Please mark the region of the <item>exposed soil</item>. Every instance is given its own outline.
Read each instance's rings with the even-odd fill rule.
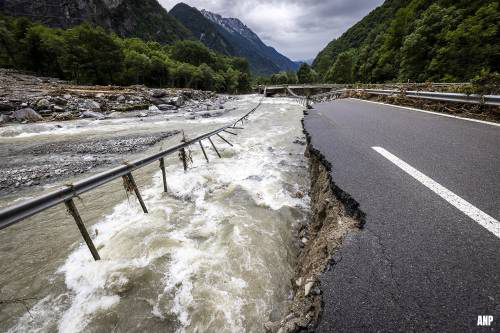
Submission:
[[[301,227],[297,232],[297,236],[300,241],[301,249],[298,257],[294,280],[292,281],[294,296],[287,316],[279,322],[268,322],[264,325],[267,332],[280,333],[308,331],[313,331],[321,314],[322,306],[322,294],[320,282],[321,274],[335,265],[334,255],[340,248],[348,233],[358,231],[364,224],[364,214],[359,210],[357,202],[346,193],[336,186],[332,179],[331,170],[331,165],[318,150],[312,146],[309,134],[304,130],[307,140],[307,145],[305,156],[309,158],[309,165],[311,181],[310,197],[311,201],[311,218],[310,223]]]

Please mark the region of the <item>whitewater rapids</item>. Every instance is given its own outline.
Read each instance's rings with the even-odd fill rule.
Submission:
[[[1,266],[6,268],[0,275],[0,299],[17,296],[36,299],[25,304],[10,304],[0,315],[0,331],[17,332],[262,332],[264,322],[284,315],[291,296],[291,285],[296,255],[293,227],[307,220],[309,208],[307,165],[304,156],[303,136],[301,127],[302,107],[292,100],[284,98],[268,98],[250,118],[238,136],[225,135],[235,146],[230,146],[214,138],[223,158],[219,160],[207,141],[203,143],[211,163],[206,163],[198,146],[191,147],[193,163],[185,174],[177,156],[167,158],[167,179],[169,194],[164,194],[160,170],[157,165],[133,173],[150,213],[143,214],[135,197],[126,195],[120,180],[75,200],[102,259],[95,263],[63,206],[0,232]],[[228,114],[221,118],[205,119],[193,125],[186,133],[192,137],[237,119],[238,114]],[[129,124],[119,124],[121,131],[150,131],[155,128],[178,127],[177,122],[140,124],[137,130]],[[59,129],[62,141],[67,134],[110,132],[104,126],[91,129],[86,126]],[[243,114],[257,104],[260,96],[245,96],[235,103]],[[23,139],[36,137],[37,133],[16,134],[12,138]],[[8,198],[10,203],[23,198]]]

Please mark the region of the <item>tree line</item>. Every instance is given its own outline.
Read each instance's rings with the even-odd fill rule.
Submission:
[[[319,78],[318,74],[310,65],[306,63],[302,63],[297,73],[293,72],[282,72],[272,75],[268,77],[258,77],[254,80],[256,85],[272,85],[295,84],[302,84],[313,83],[318,82]]]
[[[365,83],[398,82],[466,82],[480,78],[489,77],[499,83],[500,61],[500,10],[498,1],[472,0],[387,0],[383,5],[375,10],[340,37],[329,44],[318,56],[313,66],[321,75],[323,81],[335,83],[351,83],[360,82]]]
[[[157,42],[143,40],[136,38],[122,38],[106,32],[103,28],[84,24],[68,29],[55,29],[39,24],[35,24],[22,17],[17,18],[0,16],[0,66],[34,72],[40,75],[53,76],[83,84],[109,84],[126,85],[143,84],[155,87],[169,87],[188,88],[233,93],[250,92],[251,76],[248,62],[242,58],[224,56],[209,49],[199,42],[188,40],[176,42],[170,45],[164,45]]]

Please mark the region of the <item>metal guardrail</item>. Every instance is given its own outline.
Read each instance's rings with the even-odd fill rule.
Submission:
[[[452,102],[479,104],[498,106],[500,106],[500,95],[483,95],[471,94],[471,95],[455,93],[428,92],[424,91],[408,91],[388,90],[366,89],[357,89],[354,91],[364,92],[370,94],[376,95],[395,96],[399,95],[413,98],[417,98],[441,101]]]
[[[487,95],[469,94],[471,95],[456,93],[437,92],[419,91],[389,90],[378,89],[344,89],[340,90],[333,90],[328,92],[309,96],[309,99],[313,101],[316,99],[331,95],[335,95],[336,98],[349,91],[360,92],[374,95],[395,96],[424,99],[449,102],[477,104],[496,106],[500,106],[500,95]],[[305,96],[301,96],[296,94],[287,87],[288,92],[295,98],[308,98]]]
[[[262,98],[257,106],[253,108],[247,113],[235,122],[158,153],[114,168],[67,186],[50,193],[4,209],[0,210],[0,230],[20,222],[25,219],[64,202],[69,212],[74,218],[95,260],[99,260],[100,258],[84,225],[72,199],[121,177],[124,179],[124,184],[128,184],[130,189],[134,191],[139,201],[144,212],[148,213],[132,174],[132,172],[148,165],[156,161],[160,161],[160,167],[162,171],[164,188],[165,192],[167,192],[165,165],[164,157],[175,153],[180,152],[183,162],[184,169],[187,170],[186,154],[185,149],[190,146],[199,143],[205,158],[208,163],[208,158],[201,141],[207,139],[219,157],[221,157],[215,145],[211,139],[212,136],[217,136],[229,145],[233,145],[228,140],[221,136],[222,132],[234,135],[238,134],[229,131],[229,129],[238,130],[243,128],[235,126],[241,122],[243,126],[245,119],[259,108],[262,102]]]

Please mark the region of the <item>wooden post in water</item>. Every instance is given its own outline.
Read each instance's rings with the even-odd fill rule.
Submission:
[[[166,194],[168,191],[166,176],[165,163],[164,158],[161,158],[160,161],[160,168],[162,172],[163,181],[164,191]]]
[[[186,172],[188,169],[187,161],[187,157],[186,152],[184,148],[183,147],[180,151],[182,161],[184,170]]]
[[[204,156],[207,162],[208,164],[209,162],[209,160],[206,153],[201,140],[200,139],[199,144],[200,146]]]
[[[145,213],[147,214],[148,212],[147,208],[140,193],[135,181],[131,173],[130,173],[124,176],[123,177],[126,184],[128,180],[128,182],[132,187],[144,212]]]
[[[96,261],[100,260],[100,257],[85,227],[74,202],[73,199],[68,199],[65,203],[69,213],[74,219],[93,257]]]
[[[217,154],[219,158],[222,158],[216,147],[210,137],[208,139],[210,142],[213,148]]]

